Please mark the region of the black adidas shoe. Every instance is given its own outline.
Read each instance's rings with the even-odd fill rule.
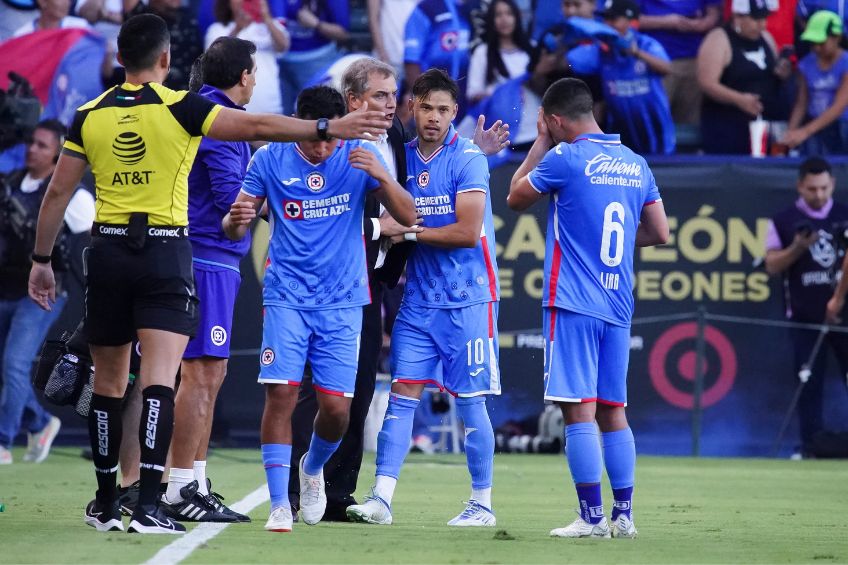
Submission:
[[[154,506],[142,506],[138,505],[132,515],[128,530],[131,533],[158,534],[168,534],[175,535],[184,534],[186,531],[186,527],[166,516],[161,508]]]
[[[236,522],[251,522],[251,519],[246,515],[234,511],[223,503],[224,497],[218,493],[213,491],[211,487],[211,480],[207,478],[206,481],[208,494],[206,497],[207,501],[220,512],[234,517]]]
[[[126,516],[131,516],[135,509],[138,503],[139,491],[141,482],[137,481],[126,487],[118,487],[118,500],[121,513]]]
[[[195,480],[180,489],[180,494],[184,500],[177,503],[170,503],[164,494],[160,500],[159,506],[167,516],[184,521],[231,523],[237,521],[235,517],[221,512],[204,496],[198,493],[198,482]]]
[[[121,515],[117,501],[107,505],[101,504],[95,499],[88,503],[85,511],[84,522],[101,532],[118,531],[124,531]]]

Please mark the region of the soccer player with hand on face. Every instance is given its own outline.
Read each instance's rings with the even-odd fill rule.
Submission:
[[[560,406],[565,420],[566,455],[579,500],[579,517],[571,525],[550,531],[554,537],[610,537],[611,530],[604,515],[600,484],[604,463],[613,491],[612,536],[633,538],[637,533],[630,513],[635,471],[635,443],[625,415],[626,383],[633,302],[633,248],[666,243],[670,229],[654,178],[645,160],[623,145],[618,134],[604,134],[592,116],[593,99],[585,82],[570,78],[555,82],[544,95],[537,124],[539,135],[524,161],[513,177],[507,202],[513,210],[525,210],[550,194],[544,270],[543,308],[545,399]],[[603,452],[598,437],[596,422],[602,434]]]
[[[222,224],[229,238],[240,239],[266,201],[272,218],[272,232],[263,295],[265,313],[259,382],[265,384],[266,399],[261,428],[262,453],[271,497],[271,514],[264,528],[271,531],[288,532],[293,526],[288,494],[292,439],[291,421],[306,360],[310,361],[319,407],[308,452],[299,461],[301,517],[306,524],[316,524],[322,519],[327,502],[322,469],[340,443],[348,424],[350,406],[355,384],[363,305],[370,303],[363,236],[363,213],[366,191],[371,191],[397,221],[410,227],[417,220],[412,198],[390,175],[372,143],[360,140],[343,142],[328,136],[325,129],[322,141],[270,144],[260,149],[254,156],[238,197]],[[304,90],[297,99],[298,118],[318,119],[319,133],[328,121],[346,114],[342,95],[330,87],[320,86]]]

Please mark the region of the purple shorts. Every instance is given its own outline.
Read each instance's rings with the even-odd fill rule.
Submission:
[[[241,280],[240,273],[230,268],[211,265],[195,261],[193,265],[196,293],[199,300],[199,324],[194,338],[190,340],[183,355],[183,359],[193,359],[208,356],[222,358],[229,358],[231,333],[234,306]]]

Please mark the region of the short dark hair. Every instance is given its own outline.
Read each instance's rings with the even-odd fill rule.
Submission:
[[[41,129],[49,131],[55,134],[60,146],[61,146],[67,133],[67,129],[63,123],[56,119],[46,119],[37,123],[34,129]]]
[[[803,179],[809,174],[817,175],[826,172],[832,175],[832,169],[830,163],[824,158],[817,156],[813,156],[802,162],[799,168],[798,176],[799,180]]]
[[[256,52],[256,45],[250,41],[238,38],[225,36],[217,38],[202,55],[199,72],[202,83],[221,89],[228,89],[238,84],[244,70],[251,74],[254,65],[253,56]]]
[[[412,88],[412,93],[414,98],[419,99],[425,98],[430,95],[433,91],[444,91],[449,93],[455,103],[458,99],[458,89],[456,83],[445,70],[436,68],[431,68],[420,75],[414,82]]]
[[[167,50],[170,44],[170,35],[165,21],[159,16],[152,14],[141,14],[129,18],[121,27],[117,41],[121,61],[127,72],[133,73],[152,68],[155,64],[162,51]]]
[[[542,101],[544,112],[549,115],[558,115],[571,120],[576,120],[592,116],[593,102],[591,91],[584,81],[574,78],[562,78],[553,83],[544,94]]]
[[[331,119],[345,115],[346,107],[343,96],[337,90],[329,86],[320,85],[304,89],[298,96],[296,104],[296,114],[298,118],[311,120],[323,118]]]

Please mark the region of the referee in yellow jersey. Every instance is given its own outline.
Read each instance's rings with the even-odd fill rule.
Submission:
[[[168,74],[170,61],[170,38],[165,22],[156,15],[139,15],[125,21],[118,38],[119,59],[126,69],[126,81],[79,108],[41,207],[28,294],[43,308],[49,309],[55,298],[55,281],[49,257],[66,207],[87,166],[91,166],[96,185],[96,216],[91,247],[87,250],[86,315],[96,375],[89,419],[89,429],[98,488],[95,499],[86,507],[85,522],[100,531],[124,530],[117,502],[116,479],[121,433],[121,402],[127,383],[131,342],[137,334],[142,352],[143,410],[140,425],[141,460],[139,501],[129,523],[129,532],[173,534],[185,533],[185,527],[165,516],[157,506],[157,494],[173,430],[174,382],[183,352],[197,325],[187,211],[187,179],[202,135],[224,140],[298,141],[337,138],[353,139],[384,134],[391,123],[382,112],[356,111],[340,119],[311,121],[266,114],[251,114],[219,106],[196,94],[170,90],[161,84]]]

